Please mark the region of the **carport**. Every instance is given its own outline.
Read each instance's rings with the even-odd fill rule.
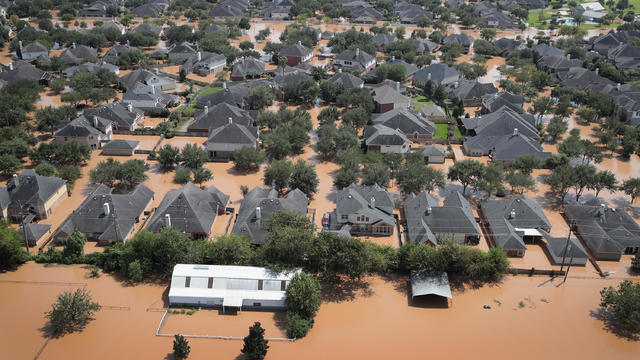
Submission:
[[[452,301],[452,295],[447,273],[445,272],[433,273],[423,270],[411,272],[411,281],[412,299],[419,297],[425,297],[430,295],[434,295],[443,298],[450,300]]]

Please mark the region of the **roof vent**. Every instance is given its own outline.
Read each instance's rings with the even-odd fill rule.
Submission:
[[[260,207],[256,207],[255,212],[255,218],[259,220],[260,218],[261,220],[261,209]]]
[[[170,214],[166,213],[168,214],[165,214],[165,220],[164,218],[165,223],[165,227],[169,228],[170,226],[171,228],[171,221]]]
[[[376,207],[375,199],[373,196],[370,200],[370,206],[372,209]]]
[[[228,119],[228,123],[231,124],[232,124],[232,120],[233,122],[232,117],[229,117]]]
[[[355,56],[358,57],[360,53],[360,49],[358,47],[355,52]]]
[[[14,186],[18,187],[19,185],[19,178],[17,174],[13,174],[13,180]]]
[[[426,215],[430,215],[432,212],[432,207],[430,206],[429,205],[426,209]]]
[[[105,216],[109,216],[110,214],[110,208],[108,203],[104,203],[103,205],[104,213]]]
[[[509,215],[509,219],[515,219],[516,215],[515,209],[512,209]]]
[[[513,132],[513,136],[518,136],[518,128],[514,128]]]

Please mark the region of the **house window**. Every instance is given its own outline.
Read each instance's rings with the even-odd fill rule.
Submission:
[[[365,220],[363,221],[369,222],[369,217],[365,217]]]
[[[69,140],[68,139],[67,137],[64,137],[64,140],[65,142]]]
[[[208,280],[208,284],[207,288],[211,289],[212,287],[213,289],[213,277],[209,277]]]
[[[253,305],[255,307],[260,307],[261,305],[261,303],[259,302],[254,302]]]
[[[94,139],[94,137],[92,136],[88,137],[91,139]]]
[[[342,214],[341,217],[342,220],[348,220],[348,215],[344,214]]]
[[[189,288],[190,286],[191,281],[191,277],[189,276],[187,276],[185,282],[185,288]]]

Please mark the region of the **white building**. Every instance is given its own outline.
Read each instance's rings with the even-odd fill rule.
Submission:
[[[235,308],[240,310],[244,307],[257,308],[285,308],[285,291],[294,275],[301,270],[297,270],[289,272],[276,273],[268,269],[260,267],[238,266],[210,265],[178,264],[174,267],[169,295],[169,305],[223,306],[223,310],[228,307]]]

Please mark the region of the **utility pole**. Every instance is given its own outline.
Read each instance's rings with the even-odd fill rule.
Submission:
[[[562,283],[564,284],[566,281],[569,271],[571,267],[571,265],[573,261],[573,255],[572,253],[570,260],[570,264],[569,262],[567,270],[566,272]],[[569,246],[569,251],[571,250],[571,246]]]
[[[24,223],[23,208],[21,201],[22,200],[18,200],[18,202],[20,210],[21,224],[24,242],[25,242],[25,246],[27,253],[30,253],[28,243],[26,236],[26,231]]]
[[[572,227],[572,223],[570,223],[569,226],[569,231],[563,254],[563,258],[560,271],[562,271],[563,270],[566,256],[567,250],[568,249],[571,235]]]

